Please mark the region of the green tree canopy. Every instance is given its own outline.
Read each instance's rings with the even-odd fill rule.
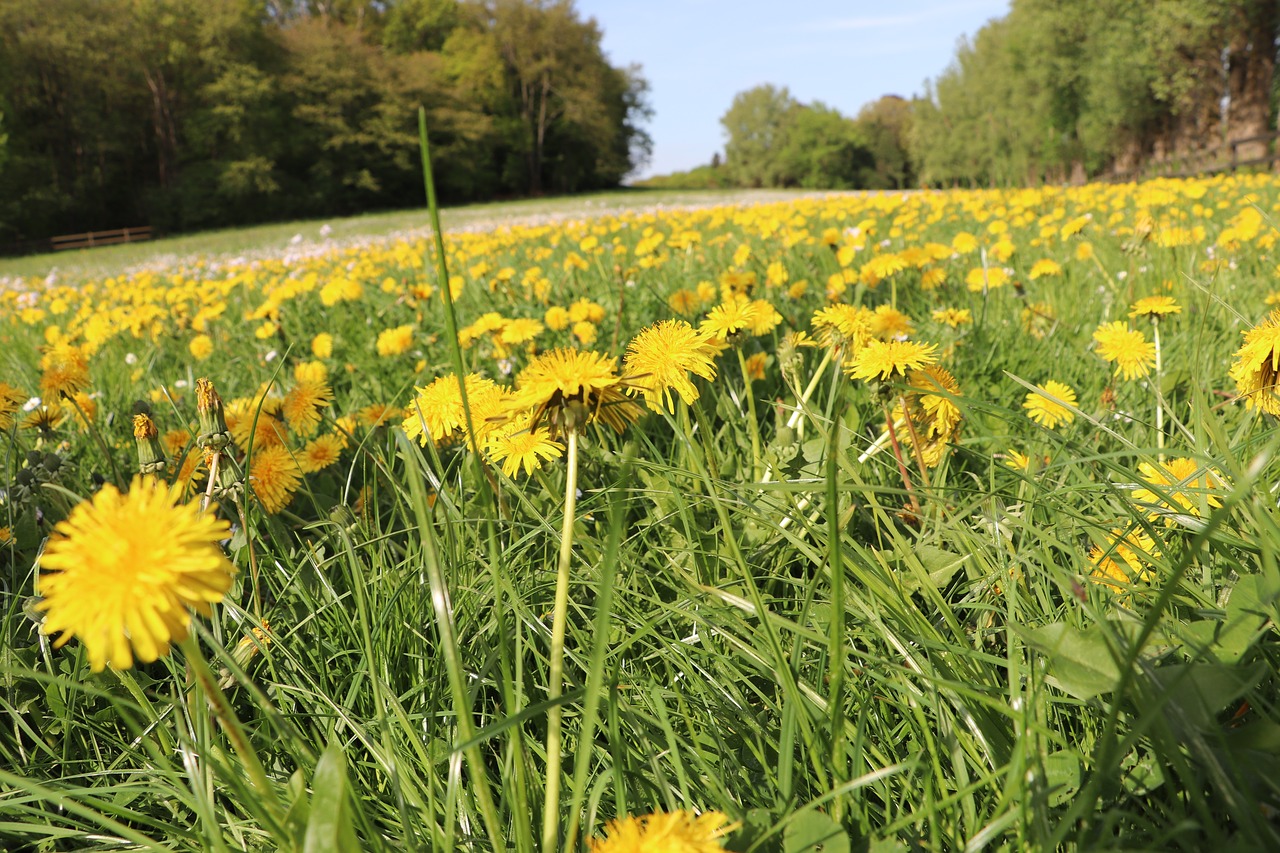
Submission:
[[[417,107],[426,107],[442,197],[452,202],[545,191],[570,192],[617,185],[648,153],[646,84],[638,68],[614,68],[603,54],[599,25],[581,17],[569,0],[67,0],[53,14],[27,0],[0,0],[0,104],[5,105],[8,165],[0,174],[0,241],[146,223],[170,231],[289,217],[314,217],[422,203],[415,128]]]

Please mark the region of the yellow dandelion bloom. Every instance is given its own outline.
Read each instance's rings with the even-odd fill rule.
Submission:
[[[321,411],[332,403],[332,391],[326,382],[304,381],[297,384],[286,394],[282,406],[282,413],[290,428],[300,436],[307,437],[314,435],[317,431],[322,418]]]
[[[888,381],[897,378],[903,378],[911,370],[922,368],[935,363],[937,345],[907,341],[889,341],[871,340],[851,358],[844,368],[853,379]]]
[[[1250,409],[1256,408],[1273,415],[1280,415],[1280,396],[1277,392],[1277,377],[1280,373],[1280,309],[1271,313],[1265,321],[1244,333],[1245,342],[1235,354],[1236,360],[1230,371],[1231,378],[1236,382],[1239,395]]]
[[[1065,384],[1054,380],[1049,380],[1032,392],[1027,394],[1023,404],[1028,416],[1038,424],[1053,430],[1060,424],[1069,424],[1074,418],[1073,407],[1077,406],[1078,401],[1074,390]]]
[[[560,306],[552,306],[545,312],[543,320],[547,328],[557,331],[561,331],[567,328],[570,324],[569,312],[564,308]]]
[[[320,361],[299,362],[294,368],[293,373],[295,381],[301,383],[324,383],[328,381],[329,371],[325,364]]]
[[[847,354],[851,354],[862,348],[872,337],[874,314],[871,310],[861,306],[854,306],[843,303],[838,303],[819,310],[812,316],[811,323],[817,340],[824,346],[844,348]]]
[[[402,426],[409,438],[418,440],[425,446],[428,439],[439,445],[461,438],[466,429],[466,418],[457,377],[453,373],[438,378],[425,387],[418,388],[415,400],[407,407]],[[470,374],[465,379],[465,388],[477,441],[482,442],[487,434],[494,429],[497,419],[504,415],[509,392],[492,381],[477,374]]]
[[[1029,280],[1036,280],[1043,277],[1049,277],[1061,275],[1062,270],[1061,265],[1050,259],[1042,259],[1035,262],[1028,273]]]
[[[131,667],[135,658],[148,663],[168,653],[169,643],[187,638],[191,608],[207,616],[231,587],[234,570],[217,543],[230,536],[229,523],[199,509],[199,499],[182,504],[182,486],[169,487],[160,479],[136,476],[127,494],[121,494],[112,484],[105,485],[92,498],[77,505],[63,522],[59,523],[40,560],[39,592],[44,598],[36,607],[47,615],[40,631],[46,634],[60,633],[55,648],[77,636],[86,647],[92,671],[99,672],[108,664],[120,670]]]
[[[298,455],[297,463],[302,473],[314,473],[335,464],[338,460],[345,445],[345,441],[343,437],[331,433],[321,435],[309,441]]]
[[[250,464],[249,481],[253,491],[268,514],[276,514],[289,504],[301,481],[301,470],[291,451],[281,444],[254,450]]]
[[[61,426],[67,417],[67,412],[62,406],[55,404],[42,404],[31,411],[24,419],[21,425],[21,429],[38,430],[42,436],[48,436]]]
[[[966,276],[966,287],[971,292],[980,292],[1003,287],[1009,280],[1008,274],[1002,267],[989,267],[985,269],[981,267],[976,267],[969,270]]]
[[[734,827],[723,813],[712,811],[698,815],[685,811],[657,813],[641,817],[632,816],[611,821],[606,827],[604,839],[592,839],[589,844],[590,853],[721,853],[723,846],[721,841]]]
[[[1177,515],[1201,517],[1204,509],[1220,508],[1222,504],[1218,495],[1230,488],[1227,481],[1217,470],[1203,467],[1192,458],[1180,457],[1160,463],[1142,462],[1137,466],[1146,487],[1132,492],[1132,500],[1146,511],[1152,520],[1162,518],[1168,523],[1175,523]]]
[[[615,360],[596,352],[562,348],[538,355],[517,377],[516,389],[506,407],[513,414],[532,411],[532,424],[536,427],[547,424],[551,437],[556,438],[561,431],[580,430],[586,423],[601,422],[621,433],[628,424],[640,416],[642,410],[622,393],[627,384],[615,373]]]
[[[77,391],[87,388],[89,383],[87,360],[84,353],[79,347],[65,343],[58,343],[46,349],[40,363],[42,371],[40,386],[42,397],[50,403],[54,403],[63,396],[71,396]]]
[[[380,357],[392,357],[400,355],[406,352],[412,347],[414,339],[414,329],[412,325],[407,324],[384,330],[378,334],[375,344],[375,349]]]
[[[312,339],[310,347],[313,355],[317,358],[328,358],[332,356],[334,341],[333,336],[328,333],[319,333]]]
[[[700,376],[710,382],[716,375],[714,360],[717,352],[707,336],[683,320],[663,320],[641,331],[628,345],[623,371],[629,385],[629,393],[643,392],[647,406],[655,411],[675,412],[671,391],[675,391],[687,405],[699,399],[699,391],[688,374]]]
[[[526,414],[515,418],[492,433],[486,443],[486,454],[493,463],[501,462],[502,471],[509,477],[517,476],[522,467],[528,475],[540,468],[544,462],[558,458],[564,453],[564,445],[552,439],[548,430],[543,427],[531,428],[531,415]]]
[[[959,436],[962,414],[956,403],[961,391],[952,374],[939,366],[931,365],[919,370],[913,370],[907,375],[906,383],[911,388],[899,400],[894,411],[895,421],[905,421],[903,403],[911,417],[911,429],[899,433],[899,440],[910,447],[919,439],[922,459],[927,467],[935,467],[942,461],[948,445],[955,443]]]
[[[906,314],[887,304],[883,304],[876,307],[871,323],[872,332],[875,336],[883,339],[900,338],[909,336],[915,332],[911,318]]]
[[[1108,545],[1105,549],[1096,545],[1090,548],[1088,558],[1093,567],[1090,578],[1106,586],[1116,593],[1124,592],[1126,588],[1139,581],[1149,581],[1154,575],[1149,563],[1150,559],[1160,556],[1153,539],[1140,531],[1132,531],[1127,534],[1122,530],[1112,529],[1107,538]]]
[[[933,320],[944,324],[952,328],[956,328],[962,325],[972,324],[973,320],[971,310],[967,309],[944,308],[935,310],[931,314]]]
[[[515,346],[532,342],[535,338],[543,332],[545,327],[541,322],[530,318],[516,318],[509,322],[499,335],[498,340],[503,344],[510,346]]]
[[[25,400],[27,395],[16,387],[0,381],[0,429],[8,429],[14,424],[14,416]]]
[[[213,353],[214,349],[212,338],[209,335],[201,334],[194,337],[190,342],[188,346],[188,350],[193,357],[198,360],[205,360]]]
[[[1124,379],[1130,380],[1147,375],[1155,363],[1155,344],[1146,340],[1141,331],[1129,329],[1126,321],[1115,321],[1101,325],[1093,334],[1093,338],[1098,344],[1097,353],[1107,361],[1116,364],[1116,373],[1122,375]]]
[[[745,361],[747,376],[753,381],[763,381],[766,376],[766,368],[769,357],[767,353],[759,352],[747,357]]]
[[[279,397],[263,398],[259,409],[259,399],[241,398],[232,401],[224,407],[224,414],[228,428],[236,445],[243,451],[247,452],[251,443],[256,448],[282,444],[286,433],[284,421],[279,416],[281,401]]]
[[[573,302],[568,311],[570,320],[574,323],[585,321],[598,324],[605,319],[605,309],[597,303],[589,299],[583,298]]]
[[[700,326],[700,330],[709,337],[717,339],[726,340],[742,333],[749,332],[757,323],[756,309],[752,300],[745,296],[735,295],[712,308]]]
[[[584,320],[573,323],[572,333],[577,340],[584,345],[590,345],[596,341],[598,335],[597,328],[592,322]]]
[[[1133,303],[1128,317],[1133,318],[1143,316],[1153,319],[1159,319],[1170,315],[1182,313],[1182,309],[1172,297],[1166,296],[1148,296],[1140,299]]]
[[[405,412],[400,407],[384,403],[373,403],[363,408],[357,412],[356,416],[361,423],[367,426],[374,427],[394,421],[401,420],[405,417]]]

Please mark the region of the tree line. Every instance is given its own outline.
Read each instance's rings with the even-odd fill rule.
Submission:
[[[0,0],[0,242],[140,224],[176,231],[281,219],[337,215],[422,204],[416,108],[426,108],[438,190],[450,202],[552,192],[568,193],[616,185],[649,154],[647,86],[637,67],[615,68],[603,53],[598,23],[580,17],[571,0],[61,0],[54,4]]]
[[[1137,170],[1150,162],[1176,159],[1190,152],[1275,131],[1280,78],[1277,74],[1277,52],[1280,45],[1280,5],[1274,0],[1014,0],[1008,15],[989,23],[970,41],[962,42],[952,64],[915,103],[911,149],[922,181],[937,184],[1008,184],[1067,181]],[[1265,154],[1265,146],[1253,145],[1242,156]]]
[[[1153,163],[1168,163],[1227,142],[1275,133],[1279,94],[1280,2],[1270,0],[1013,0],[1008,15],[988,22],[971,40],[961,40],[952,64],[914,100],[885,95],[850,118],[820,103],[801,104],[785,89],[766,84],[738,94],[721,120],[726,138],[725,158],[693,171],[648,181],[649,185],[785,187],[882,189],[915,185],[1022,185],[1134,174]],[[1267,155],[1264,142],[1239,147],[1240,160]]]

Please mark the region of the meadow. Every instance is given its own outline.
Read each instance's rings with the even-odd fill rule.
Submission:
[[[18,278],[0,293],[0,426],[5,430],[0,667],[0,839],[6,849],[787,851],[1168,848],[1266,849],[1280,844],[1276,415],[1280,415],[1280,176],[1242,175],[1136,184],[849,195],[647,212],[363,242],[319,252],[196,259],[161,270],[88,269],[81,278]]]

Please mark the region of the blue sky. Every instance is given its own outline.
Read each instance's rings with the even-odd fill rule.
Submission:
[[[652,87],[651,102],[656,114],[647,127],[655,142],[651,164],[640,175],[661,174],[705,164],[724,142],[719,120],[736,93],[765,82],[787,87],[802,102],[819,100],[849,115],[884,93],[909,97],[923,92],[924,82],[940,73],[951,61],[958,38],[975,33],[987,20],[1006,14],[1010,0],[898,0],[892,3],[822,0],[576,0],[582,17],[594,17],[604,30],[604,47],[614,64],[640,63]]]

